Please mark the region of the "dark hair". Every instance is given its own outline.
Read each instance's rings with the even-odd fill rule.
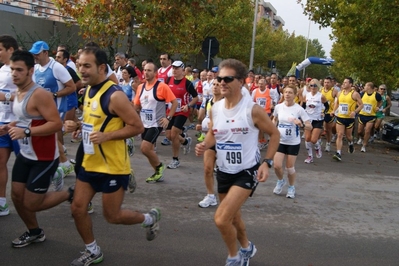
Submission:
[[[16,40],[16,39],[11,36],[7,35],[1,35],[0,38],[0,43],[2,43],[3,47],[7,50],[11,48],[15,49],[14,50],[14,51],[18,50],[18,44]]]
[[[123,69],[127,70],[127,71],[129,75],[129,77],[132,77],[134,75],[135,71],[133,67],[129,66],[125,66],[121,67],[121,70],[125,70]]]
[[[66,59],[64,58],[69,59],[70,58],[70,54],[67,50],[61,49],[63,50],[59,50],[58,52],[62,52],[63,56],[63,59]]]
[[[246,80],[245,79],[247,76],[248,71],[246,65],[241,62],[241,61],[234,59],[225,59],[227,60],[223,60],[219,65],[219,70],[223,68],[229,68],[235,70],[236,73],[235,76],[238,79]]]
[[[100,47],[97,43],[93,42],[89,42],[87,43],[86,43],[84,48],[100,48]]]
[[[324,80],[328,80],[332,81],[332,78],[329,76],[324,79]]]
[[[92,46],[93,47],[85,47],[82,52],[83,55],[83,53],[88,54],[92,54],[94,55],[96,59],[95,62],[97,66],[104,64],[106,65],[105,72],[108,73],[107,56],[107,54],[102,50],[98,48],[96,48]]]
[[[292,75],[288,76],[288,78],[292,78],[292,77],[296,79],[297,79],[296,75]]]
[[[166,53],[162,53],[159,55],[166,55],[167,56],[167,60],[171,60],[171,58],[169,54],[165,52]]]
[[[17,61],[21,61],[25,62],[25,63],[28,68],[29,69],[34,67],[35,63],[34,57],[33,56],[30,52],[26,51],[16,50],[12,55],[10,59],[10,61],[16,62]]]
[[[156,64],[153,62],[148,62],[148,60],[146,65],[149,64],[153,65],[154,69],[154,72],[157,72],[158,68]],[[144,69],[143,70],[144,72]]]
[[[344,79],[348,79],[350,84],[353,84],[353,79],[351,77],[347,77]]]
[[[154,62],[152,58],[149,58],[144,60],[148,61],[146,62],[149,63],[154,63]]]

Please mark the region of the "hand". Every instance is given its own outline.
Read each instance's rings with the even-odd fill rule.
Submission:
[[[202,156],[206,150],[206,144],[205,142],[201,142],[201,143],[196,144],[195,149],[196,156]]]
[[[64,123],[64,129],[66,133],[68,133],[76,131],[77,129],[78,124],[75,121],[71,120],[66,120]]]
[[[264,182],[268,179],[269,175],[269,168],[267,164],[266,163],[262,163],[259,167],[258,169],[257,176],[257,180],[260,182]]]
[[[167,128],[167,126],[168,126],[170,121],[166,118],[162,118],[160,122],[160,124],[163,128]]]
[[[23,128],[21,128],[13,126],[11,127],[10,127],[8,132],[9,134],[11,139],[13,140],[22,139],[26,137],[25,133],[24,132],[25,129]]]
[[[187,112],[189,110],[189,106],[187,105],[183,106],[182,107],[182,112]]]
[[[356,114],[355,110],[354,112],[353,110],[350,114],[351,119],[352,118],[355,118]]]
[[[0,136],[2,136],[8,134],[9,128],[10,127],[6,124],[7,125],[1,125],[0,128]]]
[[[95,132],[90,133],[89,137],[90,141],[94,144],[100,144],[108,140],[106,136],[107,135],[102,132],[97,131]]]
[[[202,125],[201,124],[197,124],[196,127],[196,131],[201,131],[202,129]]]
[[[85,88],[83,88],[79,90],[78,93],[78,94],[82,95],[84,91]]]

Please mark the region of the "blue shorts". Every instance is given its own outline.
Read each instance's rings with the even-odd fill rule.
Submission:
[[[78,100],[76,92],[73,92],[73,93],[67,96],[67,111],[71,110],[72,109],[76,109],[78,106]]]
[[[10,148],[13,152],[14,150],[15,155],[18,155],[20,150],[19,145],[17,140],[12,140],[9,135],[10,134],[5,134],[7,135],[0,136],[0,148]],[[0,121],[0,125],[4,125],[8,123],[1,123]]]
[[[89,172],[85,171],[84,167],[81,167],[79,173],[77,177],[80,181],[84,182],[89,183],[96,192],[111,193],[118,191],[122,186],[124,190],[127,190],[128,185],[129,181],[129,174],[125,175],[114,175],[102,173],[93,172]]]

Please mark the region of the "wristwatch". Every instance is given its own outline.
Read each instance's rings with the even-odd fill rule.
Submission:
[[[167,116],[166,118],[169,122],[172,118],[170,116]]]
[[[7,104],[10,100],[11,98],[11,93],[10,92],[6,92],[8,93],[5,93],[5,100]]]
[[[25,128],[24,132],[26,136],[26,137],[30,137],[31,135],[31,130],[29,128]]]
[[[53,93],[53,97],[56,98],[58,97],[58,94],[57,93]]]
[[[272,168],[273,164],[273,160],[271,159],[265,159],[261,162],[264,163],[266,163],[267,164],[269,168]]]

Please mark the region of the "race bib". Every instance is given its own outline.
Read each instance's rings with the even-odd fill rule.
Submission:
[[[370,104],[364,104],[363,109],[361,109],[365,112],[370,114],[372,111],[372,105]]]
[[[349,110],[348,105],[349,104],[339,104],[339,113],[344,115],[348,114],[348,108]]]
[[[147,122],[153,122],[154,116],[154,111],[150,109],[142,109],[141,112],[141,117],[142,121]]]
[[[82,126],[82,139],[84,151],[87,154],[94,154],[94,145],[90,140],[90,133],[92,133],[94,128],[93,125],[85,123],[83,123]]]
[[[295,132],[295,127],[297,126],[290,124],[281,124],[281,122],[278,126],[278,129],[280,133],[280,141],[283,142],[287,142],[291,139],[296,137]]]
[[[261,106],[263,108],[267,107],[266,106],[267,100],[266,98],[256,98],[256,100],[257,104]]]
[[[32,154],[34,153],[33,148],[31,145],[31,139],[30,137],[26,137],[22,139],[19,139],[18,141],[20,148],[21,151],[26,154]]]
[[[11,102],[7,102],[4,101],[0,102],[0,112],[8,113],[12,112],[11,106]]]
[[[242,144],[240,143],[216,143],[218,158],[220,155],[223,160],[225,165],[229,166],[234,167],[240,166],[242,164],[243,160],[242,154],[243,154]]]

